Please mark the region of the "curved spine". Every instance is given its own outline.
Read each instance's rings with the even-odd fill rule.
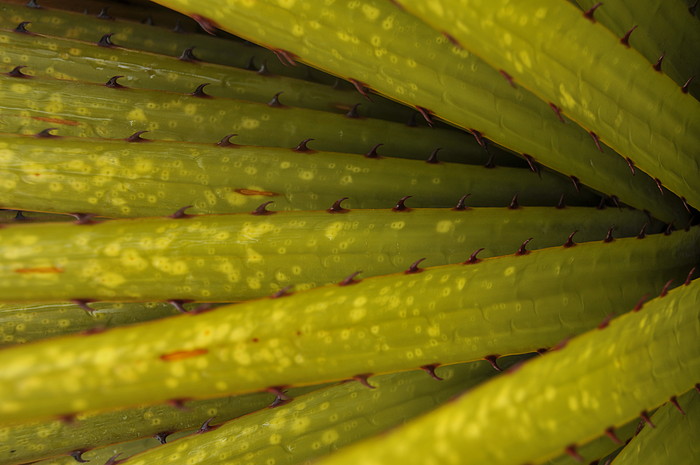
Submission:
[[[194,315],[190,314],[89,335],[64,337],[0,350],[0,424],[145,403],[156,403],[171,399],[211,397],[295,385],[369,376],[360,374],[407,370],[430,364],[450,364],[486,358],[494,361],[500,355],[532,352],[595,326],[607,315],[633,306],[639,295],[658,291],[669,278],[684,280],[688,268],[698,260],[700,227],[686,232],[627,239],[555,248],[461,264],[360,280],[354,275],[337,285],[238,304]],[[655,388],[641,381],[631,386],[657,394],[666,381],[654,379]],[[579,374],[579,364],[566,363],[561,375]],[[636,343],[639,339],[625,336],[614,348]],[[694,323],[677,326],[683,331],[697,331],[697,315]],[[669,364],[663,369],[675,376],[677,365]],[[655,322],[659,328],[671,323]],[[697,373],[689,365],[686,373]]]
[[[97,302],[89,304],[90,313],[83,306],[68,302],[52,302],[36,303],[28,302],[23,304],[0,303],[0,347],[31,342],[42,339],[86,331],[98,331],[106,328],[120,326],[153,320],[180,313],[173,305],[166,303],[135,303],[121,302],[101,303]],[[191,304],[184,307],[190,310],[198,305]]]
[[[570,181],[556,174],[544,172],[539,177],[525,169],[504,167],[491,168],[455,163],[436,163],[394,158],[372,158],[349,154],[319,151],[298,152],[291,149],[234,145],[235,137],[227,146],[159,141],[137,144],[124,141],[74,138],[41,138],[17,135],[0,135],[0,207],[72,213],[85,212],[111,217],[168,215],[185,205],[192,205],[191,213],[235,213],[252,211],[264,201],[273,201],[273,210],[321,210],[329,207],[342,195],[350,198],[344,203],[349,208],[386,208],[402,196],[411,195],[410,205],[417,207],[452,207],[461,195],[469,193],[468,206],[506,206],[517,193],[521,205],[556,205],[562,194],[570,205],[596,205],[595,196],[585,191],[578,193]],[[685,226],[679,218],[678,227]],[[682,218],[683,209],[676,215]]]
[[[595,9],[594,18],[605,26],[622,40],[632,27],[637,26],[627,39],[627,43],[642,54],[650,64],[654,64],[663,55],[662,70],[681,87],[692,76],[700,76],[700,60],[697,53],[697,45],[700,41],[700,29],[695,18],[689,14],[685,0],[671,0],[660,2],[645,0],[630,4],[622,0],[606,0],[603,8]],[[583,11],[588,11],[596,2],[592,0],[575,0]],[[691,93],[698,87],[693,85],[690,89]]]
[[[246,69],[252,64],[257,68],[264,64],[266,69],[273,74],[328,84],[333,84],[334,78],[305,65],[293,66],[286,66],[270,51],[251,44],[214,37],[204,34],[185,34],[164,28],[117,19],[105,21],[76,12],[51,9],[33,9],[3,2],[0,6],[0,28],[13,29],[22,21],[31,21],[31,30],[39,34],[96,42],[103,34],[112,34],[113,41],[123,47],[176,57],[181,57],[184,51],[191,48],[196,59],[206,62]]]
[[[215,430],[208,433],[184,438],[157,449],[130,458],[123,464],[138,465],[164,462],[178,452],[185,451],[172,465],[225,463],[230,465],[248,463],[252,460],[256,463],[303,463],[370,436],[384,432],[436,407],[458,394],[497,374],[486,361],[479,362],[438,368],[437,373],[442,380],[438,381],[419,371],[415,371],[379,376],[371,380],[372,390],[359,383],[345,383],[309,393],[275,409],[263,411],[225,423]]]
[[[91,43],[77,40],[0,31],[0,58],[6,63],[29,66],[28,74],[44,77],[105,83],[112,76],[123,75],[118,84],[129,87],[177,92],[191,92],[203,83],[207,84],[206,93],[214,97],[228,97],[268,104],[276,93],[281,93],[280,99],[285,105],[346,114],[357,104],[361,103],[359,114],[363,117],[378,118],[402,122],[406,122],[412,110],[379,97],[370,102],[364,99],[357,91],[349,89],[336,89],[330,86],[293,78],[261,73],[257,71],[207,63],[193,63],[173,57],[115,47],[104,48],[97,45],[96,40]]]
[[[517,371],[487,382],[466,394],[446,408],[440,408],[382,438],[366,441],[319,462],[324,465],[362,463],[368,465],[397,463],[422,464],[428,455],[437,462],[447,464],[508,464],[539,463],[565,449],[575,452],[575,445],[612,426],[618,426],[692,387],[700,370],[700,347],[697,343],[700,333],[700,280],[646,304],[641,311],[628,313],[614,320],[604,330],[593,330],[573,339],[562,349],[526,363]],[[505,447],[494,437],[507,438],[509,446]],[[433,445],[428,452],[423,446],[426,442]]]
[[[209,418],[212,426],[269,407],[277,397],[270,393],[256,393],[247,395],[206,400],[182,401],[175,403],[118,410],[100,413],[76,415],[68,421],[62,419],[34,422],[25,422],[6,427],[0,427],[0,437],[4,438],[0,446],[0,464],[22,464],[77,451],[85,452],[104,445],[119,443],[149,436],[154,447],[159,442],[154,436],[160,434],[163,441],[171,441],[171,434],[181,431],[198,427]],[[312,386],[287,390],[287,396],[300,396],[324,386]]]
[[[639,53],[620,44],[617,37],[594,20],[594,12],[589,18],[573,5],[563,0],[503,0],[484,2],[461,0],[457,2],[401,2],[404,6],[427,20],[435,27],[444,29],[469,50],[477,54],[494,67],[510,74],[518,82],[538,95],[546,102],[551,102],[595,136],[596,142],[603,141],[621,155],[632,160],[639,169],[662,182],[669,190],[685,198],[693,206],[700,207],[700,189],[696,177],[700,170],[700,102],[680,90],[678,85],[650,64]]]
[[[130,88],[111,88],[98,84],[37,78],[18,78],[0,74],[0,97],[3,102],[3,118],[0,122],[0,132],[35,134],[49,127],[60,127],[58,134],[66,136],[117,138],[127,138],[136,131],[150,131],[147,137],[182,141],[212,143],[227,134],[238,133],[236,143],[284,147],[296,147],[302,139],[313,139],[312,149],[364,154],[375,143],[384,143],[383,152],[388,155],[396,153],[404,157],[422,159],[437,147],[442,147],[446,160],[450,157],[457,160],[469,159],[469,153],[483,153],[470,135],[446,129],[433,129],[425,127],[412,127],[399,123],[376,119],[348,118],[343,115],[308,109],[269,105],[226,98],[201,98],[196,95]]]
[[[692,465],[700,455],[700,445],[697,440],[700,435],[700,395],[694,388],[676,399],[678,407],[670,402],[660,408],[651,418],[654,428],[648,425],[626,445],[613,461],[611,465],[639,465],[647,463],[667,463]],[[683,410],[682,414],[679,409]]]
[[[234,301],[271,295],[290,284],[302,289],[340,281],[353,271],[362,270],[364,277],[397,272],[423,256],[433,264],[457,263],[478,247],[484,247],[480,258],[516,252],[524,238],[533,237],[530,249],[565,244],[567,235],[560,230],[577,231],[575,241],[600,240],[613,224],[619,224],[616,236],[635,235],[646,220],[641,212],[576,208],[562,209],[533,207],[514,210],[503,208],[487,208],[464,211],[447,209],[355,210],[333,213],[328,211],[198,216],[193,217],[116,220],[87,224],[14,225],[0,230],[0,294],[4,300],[42,301],[61,300],[165,300]]]
[[[385,0],[335,1],[331,5],[315,0],[309,9],[295,9],[271,0],[250,3],[243,0],[203,0],[195,3],[184,0],[158,0],[163,4],[187,14],[194,14],[211,19],[229,31],[270,48],[285,50],[294,57],[342,77],[350,79],[386,96],[417,108],[429,119],[433,115],[479,135],[480,140],[490,140],[517,153],[526,154],[542,164],[567,175],[576,176],[581,183],[608,195],[615,195],[626,203],[640,209],[647,209],[646,202],[660,195],[653,179],[638,172],[633,177],[625,160],[599,151],[586,131],[574,124],[564,124],[550,106],[518,85],[514,86],[497,71],[467,51],[455,46],[447,38]]]

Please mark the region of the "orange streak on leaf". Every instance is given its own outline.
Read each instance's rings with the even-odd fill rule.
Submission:
[[[160,356],[161,360],[168,362],[177,361],[206,354],[209,350],[201,348],[199,349],[178,351],[166,354]]]
[[[268,191],[263,191],[248,189],[235,189],[235,192],[239,193],[243,195],[254,196],[252,195],[273,196],[277,196],[281,194],[277,193]]]
[[[68,120],[56,118],[33,116],[32,118],[37,120],[46,122],[51,123],[67,125],[72,126],[78,126],[80,122]]]
[[[65,270],[55,267],[34,267],[32,268],[22,268],[13,270],[17,273],[61,273]]]

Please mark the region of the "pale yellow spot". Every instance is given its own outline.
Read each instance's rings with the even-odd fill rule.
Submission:
[[[405,227],[405,223],[406,222],[402,221],[391,222],[390,227],[391,229],[400,230],[404,228]]]
[[[437,223],[436,227],[436,231],[439,233],[446,233],[450,232],[454,229],[454,225],[452,221],[446,220],[442,220]]]
[[[258,128],[260,125],[260,121],[257,119],[247,118],[243,118],[242,121],[242,125],[244,129],[248,129],[250,130]]]
[[[145,122],[147,119],[145,114],[142,109],[137,108],[131,111],[127,114],[127,118],[132,121]]]

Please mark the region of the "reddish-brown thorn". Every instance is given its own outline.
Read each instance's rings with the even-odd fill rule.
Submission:
[[[432,112],[429,110],[423,107],[419,106],[415,106],[416,109],[421,115],[425,120],[430,127],[434,127],[433,126]]]
[[[160,432],[153,435],[154,438],[162,445],[167,443],[167,437],[173,433],[170,431],[163,431],[165,432]]]
[[[435,370],[441,365],[438,364],[427,364],[429,365],[424,365],[420,367],[422,370],[429,374],[432,378],[436,380],[441,381],[443,380],[443,378],[437,375]]]
[[[444,31],[441,31],[442,35],[446,38],[447,38],[450,43],[455,46],[459,48],[463,48],[459,42],[455,37],[448,33]]]
[[[273,201],[267,201],[257,207],[251,214],[256,215],[267,215],[274,214],[275,212],[267,210],[267,206],[275,202]]]
[[[622,208],[620,204],[619,199],[616,195],[613,195],[609,196],[609,199],[613,204],[616,208],[620,209]]]
[[[348,199],[350,197],[343,197],[343,198],[336,200],[333,204],[327,211],[330,213],[346,213],[350,211],[349,209],[346,209],[341,206],[341,204],[343,201]]]
[[[309,138],[301,141],[293,150],[297,152],[311,152],[312,150],[307,146],[308,142],[309,142],[315,139]]]
[[[477,256],[480,252],[484,250],[486,248],[479,248],[473,252],[470,256],[463,264],[467,265],[468,264],[475,264],[481,261],[481,259],[478,259]]]
[[[216,35],[216,29],[219,28],[218,24],[213,20],[209,18],[196,14],[191,14],[190,17],[195,20],[204,31],[211,35]]]
[[[611,226],[608,230],[606,234],[606,236],[603,241],[605,243],[613,242],[614,241],[613,232],[614,228],[615,230],[615,226]]]
[[[194,215],[190,215],[184,212],[186,211],[186,210],[193,207],[193,205],[189,205],[181,208],[169,216],[170,218],[177,219],[183,219],[190,218]]]
[[[186,411],[190,409],[184,405],[184,404],[192,399],[188,398],[176,398],[174,399],[170,399],[166,401],[167,404],[171,406],[180,410]]]
[[[57,419],[63,423],[68,424],[66,425],[71,425],[75,423],[77,414],[73,413],[67,413],[58,416]]]
[[[419,273],[423,271],[423,269],[419,268],[419,264],[427,258],[421,258],[412,263],[406,271],[403,272],[406,274],[412,274]]]
[[[527,154],[523,154],[523,156],[527,162],[530,170],[535,173],[539,174],[541,172],[540,171],[533,156]]]
[[[25,65],[18,65],[20,66],[15,66],[12,70],[5,74],[7,75],[7,76],[15,78],[31,78],[31,76],[26,74],[21,71],[22,69],[28,67]]]
[[[371,158],[375,159],[377,158],[381,158],[376,149],[385,144],[379,143],[375,145],[365,154],[366,159],[367,158]]]
[[[531,252],[526,249],[527,244],[534,238],[529,238],[523,242],[518,249],[515,254],[517,256],[526,255],[530,253]]]
[[[520,206],[518,202],[518,193],[516,193],[512,198],[512,199],[508,207],[507,208],[512,210],[520,208]]]
[[[81,463],[85,463],[89,462],[89,460],[85,460],[82,456],[82,455],[89,450],[86,449],[80,449],[82,450],[77,450],[73,451],[69,454],[76,462]]]
[[[372,385],[368,382],[369,377],[373,375],[370,373],[366,373],[364,374],[359,374],[352,377],[352,379],[367,387],[367,388],[374,389],[377,387]]]
[[[635,166],[633,160],[632,160],[628,157],[625,158],[625,159],[631,171],[633,176],[636,174]]]
[[[215,145],[222,147],[225,147],[236,146],[236,144],[234,144],[229,140],[232,138],[238,135],[236,134],[229,134],[225,136]]]
[[[655,428],[655,426],[650,417],[647,411],[642,411],[640,414],[640,418],[647,424],[652,428]]]
[[[271,75],[270,71],[268,69],[266,60],[265,59],[257,70],[256,73],[263,76]],[[251,58],[251,63],[252,61],[252,56]],[[253,70],[255,70],[254,67]]]
[[[29,21],[21,21],[16,27],[13,31],[17,33],[29,34],[33,34],[28,30],[26,28],[26,26],[32,23]]]
[[[358,112],[358,107],[362,104],[358,103],[351,107],[345,115],[345,117],[353,119],[361,118]]]
[[[179,60],[182,61],[188,62],[192,62],[201,61],[194,55],[193,51],[195,47],[187,47],[189,48],[185,48],[179,57]]]
[[[358,92],[366,99],[371,102],[372,100],[370,96],[367,91],[368,87],[363,83],[354,79],[349,79],[348,81],[353,84],[353,85]]]
[[[601,330],[604,329],[609,326],[610,321],[611,321],[614,316],[611,312],[610,314],[606,315],[599,325],[596,327]]]
[[[664,235],[667,236],[671,235],[672,233],[675,229],[673,222],[672,222],[668,224],[664,232]]]
[[[691,76],[684,84],[681,88],[681,91],[684,93],[688,93],[689,89],[690,86],[695,77],[696,76]]]
[[[536,352],[539,355],[543,355],[549,351],[549,349],[545,348],[539,348],[541,349],[537,349]]]
[[[642,298],[639,299],[635,306],[632,310],[633,312],[637,312],[641,310],[643,307],[644,303],[648,300],[649,296],[649,294],[645,294]]]
[[[674,406],[681,414],[686,415],[686,413],[680,405],[677,399],[677,396],[673,395],[675,396],[671,396],[669,400]]]
[[[181,21],[178,19],[176,22],[175,26],[173,27],[172,31],[179,34],[181,33],[185,33],[186,31],[182,26]]]
[[[91,213],[83,213],[77,212],[79,213],[71,213],[69,214],[75,218],[74,224],[81,225],[89,225],[95,223],[94,219],[95,215]]]
[[[104,20],[114,20],[114,18],[113,17],[109,15],[108,10],[109,12],[109,7],[102,7],[100,11],[96,17],[96,18]]]
[[[126,87],[117,82],[118,79],[124,77],[123,75],[115,75],[117,76],[113,76],[105,83],[105,87],[116,89],[122,89]]]
[[[574,230],[568,237],[567,240],[563,245],[564,248],[568,248],[573,247],[577,245],[573,240],[573,236],[578,232],[578,230]]]
[[[346,286],[355,284],[361,281],[359,280],[354,279],[363,271],[356,271],[351,274],[338,283],[339,286]]]
[[[254,61],[255,57],[253,56],[251,56],[248,61],[246,66],[246,70],[247,69],[251,71],[255,71],[257,68]]]
[[[426,162],[431,164],[435,164],[439,163],[438,156],[438,152],[442,149],[440,148],[435,148],[431,153],[426,161]]]
[[[194,97],[201,98],[212,98],[212,97],[204,92],[204,88],[210,84],[208,83],[204,83],[199,85],[198,85],[194,92],[193,91],[190,95]]]
[[[292,286],[290,285],[291,286],[286,286],[280,289],[270,296],[271,299],[275,299],[284,297],[292,294],[291,293]]]
[[[97,43],[98,46],[105,47],[112,47],[116,45],[111,41],[111,37],[115,34],[111,33],[110,33],[103,35]]]
[[[196,434],[207,433],[205,432],[211,431],[217,428],[216,426],[211,426],[210,424],[212,420],[213,422],[214,417],[211,417],[206,420],[203,423],[197,431]]]
[[[285,105],[282,105],[279,99],[279,96],[284,92],[277,92],[273,97],[267,104],[268,106],[273,107],[281,107]]]
[[[638,239],[644,239],[646,236],[646,228],[648,227],[648,223],[645,223],[642,227],[640,231],[636,237]]]
[[[473,129],[469,129],[469,130],[479,145],[486,150],[488,150],[487,147],[486,142],[482,135],[480,131]]]
[[[658,188],[662,195],[664,195],[663,187],[662,183],[658,178],[654,178],[655,184],[656,182],[657,188]]]
[[[188,313],[188,309],[185,309],[184,304],[187,303],[192,302],[188,300],[178,299],[172,299],[174,300],[169,300],[166,302],[173,306],[176,310],[182,313]]]
[[[605,432],[606,436],[610,438],[615,444],[621,445],[623,443],[620,439],[616,434],[614,430],[614,427],[610,427],[605,430]]]
[[[485,360],[491,364],[491,365],[496,371],[501,372],[503,371],[501,367],[498,366],[497,361],[500,356],[498,355],[488,355],[484,357]]]
[[[663,287],[660,293],[659,297],[665,297],[668,293],[670,287],[674,280],[672,279],[668,281],[667,281]]]
[[[691,281],[692,281],[692,277],[696,270],[696,267],[692,267],[687,276],[685,282],[684,280],[684,285],[686,286],[690,285]]]
[[[118,457],[123,454],[120,452],[121,453],[117,453],[110,457],[104,464],[105,465],[114,465],[118,463]]]
[[[15,215],[13,219],[15,220],[13,221],[30,221],[30,219],[24,216],[23,212],[21,210],[17,210]]]
[[[511,87],[516,88],[513,77],[508,73],[505,71],[501,69],[499,69],[499,73],[506,79]]]
[[[685,197],[683,196],[681,196],[681,200],[685,208],[688,213],[692,213],[689,205]]]
[[[487,149],[487,154],[488,152],[489,156],[486,163],[484,164],[484,168],[491,169],[496,167],[495,160],[495,153],[490,153]]]
[[[570,445],[565,448],[566,455],[567,454],[568,455],[578,462],[583,462],[584,460],[583,458],[577,451],[576,445]]]
[[[392,211],[399,212],[406,212],[411,210],[410,208],[405,205],[405,201],[413,196],[405,196],[398,200],[398,201],[394,207],[393,206]]]
[[[571,180],[573,184],[576,191],[576,192],[580,192],[580,181],[578,178],[578,177],[572,175],[568,177],[571,179]]]
[[[700,393],[700,383],[696,383],[694,386],[695,390],[699,393]]]
[[[274,53],[278,60],[285,66],[295,66],[298,64],[294,58],[294,54],[290,52],[277,48],[279,49],[272,49],[272,53]]]
[[[471,196],[471,194],[464,194],[458,201],[456,205],[453,209],[453,210],[460,211],[464,211],[470,209],[470,208],[466,206],[465,202],[467,198]]]
[[[550,107],[554,112],[559,120],[563,123],[565,122],[565,121],[562,115],[561,110],[558,106],[553,103],[549,102],[549,105]]]
[[[604,196],[601,196],[599,203],[596,208],[599,210],[603,210],[607,208],[606,201],[606,196],[602,195]]]
[[[34,137],[41,138],[56,138],[61,137],[51,133],[51,131],[58,130],[58,128],[47,128],[34,135],[36,136]]]
[[[598,136],[595,132],[591,131],[589,131],[589,135],[592,137],[597,148],[600,152],[603,152],[602,146],[601,146],[599,137]]]
[[[95,310],[95,309],[89,307],[88,303],[92,302],[92,300],[86,299],[74,299],[70,302],[76,305],[85,311],[90,315],[92,315]]]
[[[143,130],[142,131],[138,131],[133,134],[124,140],[128,142],[134,143],[147,142],[148,140],[141,137],[141,135],[149,131]]]
[[[662,53],[662,55],[658,58],[657,62],[653,65],[653,69],[658,72],[661,72],[662,68],[662,64],[665,54],[666,53]]]
[[[566,337],[556,344],[549,349],[549,352],[552,352],[560,350],[564,348],[568,345],[570,338],[571,337]]]
[[[584,17],[595,23],[595,21],[594,14],[596,9],[602,5],[602,2],[598,2],[589,9],[583,13]]]
[[[561,195],[557,204],[557,205],[554,207],[558,209],[562,209],[566,208],[565,199],[565,194],[561,194]]]
[[[619,41],[624,45],[629,48],[630,47],[629,40],[632,33],[632,32],[639,26],[635,25],[625,33],[623,37]]]

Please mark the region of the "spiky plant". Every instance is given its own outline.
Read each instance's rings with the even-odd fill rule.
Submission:
[[[0,78],[0,214],[0,335],[0,464],[84,462],[144,464],[419,463],[560,464],[614,458],[614,463],[696,463],[700,366],[700,283],[692,277],[700,256],[700,231],[692,218],[700,202],[700,109],[691,75],[700,72],[699,33],[695,9],[679,0],[645,1],[487,0],[157,0],[185,16],[147,2],[5,2],[0,3],[0,55],[6,70]],[[213,36],[225,31],[266,48],[254,47],[233,36],[217,37],[182,32],[196,23]],[[142,24],[112,17],[149,18]],[[177,24],[173,33],[156,24]]]

